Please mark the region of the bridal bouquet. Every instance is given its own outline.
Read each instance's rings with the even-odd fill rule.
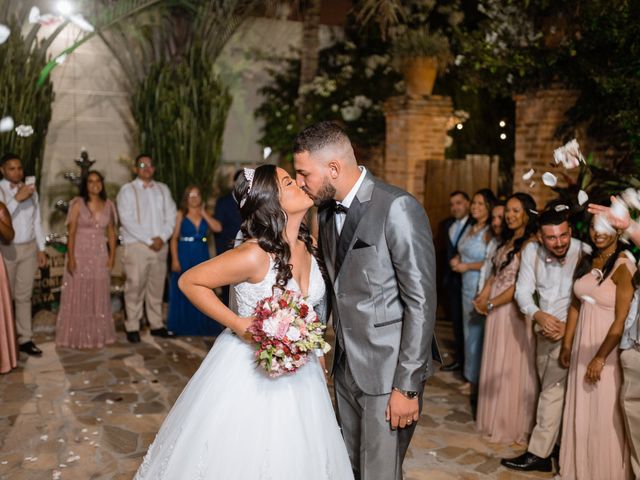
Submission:
[[[321,350],[326,353],[330,350],[330,346],[325,342],[323,335],[326,326],[320,322],[312,307],[300,293],[289,290],[285,290],[280,294],[260,300],[255,307],[254,314],[255,320],[247,330],[255,341],[257,350],[255,354],[256,363],[265,370],[270,377],[276,377],[289,373],[293,373],[308,361],[308,355],[315,350]]]

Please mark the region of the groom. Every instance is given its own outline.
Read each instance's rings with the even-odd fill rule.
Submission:
[[[434,248],[428,220],[422,206],[410,195],[373,177],[365,168],[358,166],[350,140],[341,128],[330,122],[321,122],[305,129],[296,137],[293,151],[297,182],[319,206],[319,243],[333,288],[331,301],[336,340],[333,369],[338,415],[356,479],[367,480],[401,480],[403,460],[419,417],[423,390],[428,374],[427,360],[430,356],[436,305]]]

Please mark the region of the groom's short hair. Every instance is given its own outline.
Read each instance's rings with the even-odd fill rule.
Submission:
[[[295,137],[293,147],[293,154],[305,152],[313,153],[329,146],[351,147],[351,143],[349,137],[343,129],[335,123],[330,121],[323,121],[312,125],[304,129]]]

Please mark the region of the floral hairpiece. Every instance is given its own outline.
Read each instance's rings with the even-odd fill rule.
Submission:
[[[240,208],[242,208],[246,202],[247,197],[252,188],[253,184],[253,181],[255,173],[255,169],[248,168],[244,168],[243,171],[244,176],[246,180],[249,184],[249,187],[240,202]]]

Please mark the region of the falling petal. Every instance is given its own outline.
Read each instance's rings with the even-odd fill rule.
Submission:
[[[74,14],[69,16],[69,19],[77,26],[81,29],[88,32],[92,32],[95,30],[94,26],[89,23],[81,14]]]
[[[34,132],[34,129],[29,125],[18,125],[15,129],[17,135],[21,137],[27,137],[31,136]]]
[[[554,207],[554,210],[557,212],[561,212],[566,210],[570,210],[570,207],[564,204],[559,204]]]
[[[587,202],[589,198],[587,193],[585,191],[581,190],[580,190],[578,194],[578,201],[579,205],[582,205]]]
[[[2,24],[0,24],[0,44],[4,44],[10,35],[10,30],[6,25]]]
[[[609,235],[613,235],[617,232],[611,225],[608,221],[603,215],[597,214],[594,218],[594,228],[596,232],[603,234]]]
[[[627,188],[621,195],[625,203],[630,207],[636,210],[640,210],[640,192],[632,188]]]
[[[529,184],[529,188],[533,188],[535,186],[536,182],[534,181],[533,181]]]
[[[596,300],[592,297],[587,295],[584,295],[580,298],[585,302],[594,305],[596,304]]]
[[[621,201],[614,201],[616,202],[612,202],[611,209],[611,211],[612,215],[618,218],[628,218],[629,215],[627,206]]]
[[[557,184],[557,177],[549,172],[545,172],[542,177],[543,182],[546,186],[553,187]]]
[[[529,212],[534,215],[538,215],[539,214],[538,211],[531,209],[529,209]]]
[[[8,116],[3,118],[0,121],[0,132],[7,132],[13,130],[14,126],[14,121],[12,117]]]
[[[40,438],[40,440],[45,441],[49,440],[48,439],[48,435],[44,434],[46,435],[41,435]]]
[[[530,180],[535,172],[535,171],[533,168],[529,170],[529,171],[522,175],[522,180],[526,182]]]
[[[38,7],[34,6],[30,10],[28,19],[30,24],[38,23],[40,20],[40,11]]]
[[[265,160],[271,155],[272,151],[272,149],[271,148],[267,146],[268,147],[264,147],[263,152],[263,157]]]
[[[68,54],[64,53],[55,58],[55,60],[56,64],[60,65],[64,63],[67,57],[67,55]]]

